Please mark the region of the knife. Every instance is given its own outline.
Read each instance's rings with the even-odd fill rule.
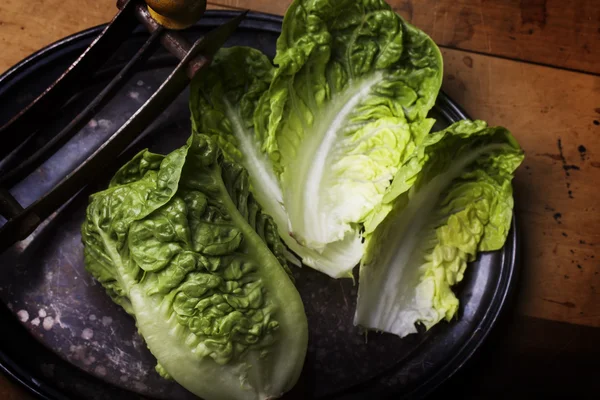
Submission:
[[[17,242],[24,239],[32,233],[39,225],[44,220],[75,195],[97,175],[97,171],[103,170],[112,165],[116,161],[117,157],[133,140],[145,130],[164,109],[168,107],[187,86],[192,78],[196,76],[209,66],[215,53],[222,47],[239,25],[248,12],[244,12],[210,32],[195,42],[182,60],[158,89],[138,110],[131,118],[90,156],[48,193],[25,209],[10,218],[0,229],[0,254]],[[18,210],[18,203],[4,190],[2,203],[10,205],[9,209]]]

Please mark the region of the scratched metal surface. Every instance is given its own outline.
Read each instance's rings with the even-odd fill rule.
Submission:
[[[196,398],[176,384],[160,378],[154,370],[155,361],[136,332],[134,321],[109,299],[102,288],[84,271],[80,233],[88,191],[76,197],[27,240],[14,246],[0,258],[0,298],[32,336],[44,345],[48,352],[40,369],[43,378],[60,389],[92,399],[127,398],[133,393],[159,399],[191,399]],[[465,280],[457,290],[461,303],[460,315],[456,321],[440,324],[430,331],[400,339],[392,335],[370,333],[367,340],[352,323],[357,288],[351,280],[333,280],[308,268],[294,269],[298,287],[304,302],[309,322],[309,350],[300,384],[303,398],[329,397],[346,393],[370,393],[387,388],[405,392],[426,382],[453,365],[452,357],[462,351],[485,332],[481,325],[497,305],[498,287],[511,264],[514,239],[503,252],[484,255],[469,267]],[[145,101],[170,71],[161,55],[127,83],[110,104],[103,110],[75,137],[37,171],[10,191],[24,205],[30,204],[89,154]],[[183,145],[190,132],[187,90],[158,119],[135,149],[147,147],[154,151],[165,153]],[[227,45],[241,44],[254,46],[273,56],[278,23],[251,19]],[[62,112],[61,118],[68,119],[100,86],[96,85],[82,90],[81,99]],[[69,373],[71,365],[99,379],[104,385],[93,386]],[[436,128],[444,127],[456,116],[449,112],[447,103],[442,102]],[[64,56],[53,63],[55,70],[61,70],[77,51],[66,51]],[[43,87],[43,81],[35,85],[33,74],[19,86],[25,91],[32,86]],[[222,23],[216,13],[203,24]],[[132,48],[126,47],[116,61],[128,55]],[[55,354],[68,363],[51,362]],[[11,113],[10,109],[0,114],[0,122]],[[21,103],[32,97],[21,92]],[[18,102],[11,107],[18,109]]]

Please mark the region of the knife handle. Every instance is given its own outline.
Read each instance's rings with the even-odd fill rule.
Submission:
[[[152,17],[160,24],[169,29],[179,30],[184,29],[192,25],[198,21],[204,13],[206,9],[206,0],[145,0],[148,6],[148,9]]]

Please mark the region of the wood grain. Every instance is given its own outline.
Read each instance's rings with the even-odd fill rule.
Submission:
[[[2,0],[0,4],[0,48],[2,49],[0,59],[0,73],[4,71],[28,55],[59,39],[85,29],[107,22],[115,15],[117,10],[115,0],[37,0],[33,1],[13,0]]]
[[[447,0],[388,0],[396,11],[432,36],[439,45],[595,73],[600,73],[600,2],[593,0],[573,0],[567,8],[562,1],[554,0]],[[0,43],[5,51],[0,62],[0,71],[4,71],[25,56],[58,39],[81,30],[109,21],[116,12],[115,0],[38,0],[34,1],[6,0],[0,3]],[[210,0],[210,8],[244,8],[276,14],[283,14],[292,0]]]
[[[386,0],[399,14],[426,32],[441,46],[477,52],[600,74],[600,0],[573,0],[568,2],[568,6],[561,0]],[[212,3],[239,8],[248,8],[259,11],[283,15],[292,0],[211,0]]]
[[[443,89],[473,117],[485,120],[489,123],[503,125],[512,131],[526,152],[526,159],[514,179],[516,212],[519,219],[522,248],[523,296],[518,308],[523,314],[542,318],[596,326],[600,325],[600,203],[598,199],[600,168],[600,77],[447,49],[443,51],[445,70]]]

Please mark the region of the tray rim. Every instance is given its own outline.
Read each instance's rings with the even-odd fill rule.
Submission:
[[[509,249],[503,270],[489,306],[477,327],[454,355],[437,371],[402,397],[408,399],[422,398],[432,393],[463,369],[464,365],[468,363],[479,349],[486,341],[490,333],[507,308],[509,302],[516,289],[519,273],[521,247],[519,237],[520,228],[517,219],[517,211],[514,207],[510,231],[503,249]],[[86,49],[89,38],[95,38],[108,24],[104,23],[65,36],[43,47],[24,58],[0,75],[0,95],[14,85],[11,81],[21,75],[28,75],[32,68],[36,69],[53,62],[55,58],[60,56],[61,51],[72,47]],[[0,370],[7,378],[28,391],[33,395],[43,400],[70,400],[55,387],[37,379],[6,354],[0,346]],[[440,88],[435,104],[441,101],[448,108],[439,110],[449,119],[472,119],[465,110]],[[261,21],[281,26],[284,16],[260,12],[249,12],[241,25],[243,28],[245,20]],[[204,15],[213,22],[208,25],[213,25],[215,20],[221,19],[226,20],[239,15],[240,11],[234,10],[207,10]],[[368,391],[357,396],[341,393],[335,398],[352,399],[367,397],[373,394],[383,395],[381,393]],[[148,34],[143,28],[139,27],[134,32]],[[2,301],[0,306],[15,316]],[[265,28],[264,31],[280,32],[280,30],[270,30]],[[205,25],[201,19],[197,26]],[[86,373],[92,379],[96,378]],[[136,394],[143,399],[143,395]]]

